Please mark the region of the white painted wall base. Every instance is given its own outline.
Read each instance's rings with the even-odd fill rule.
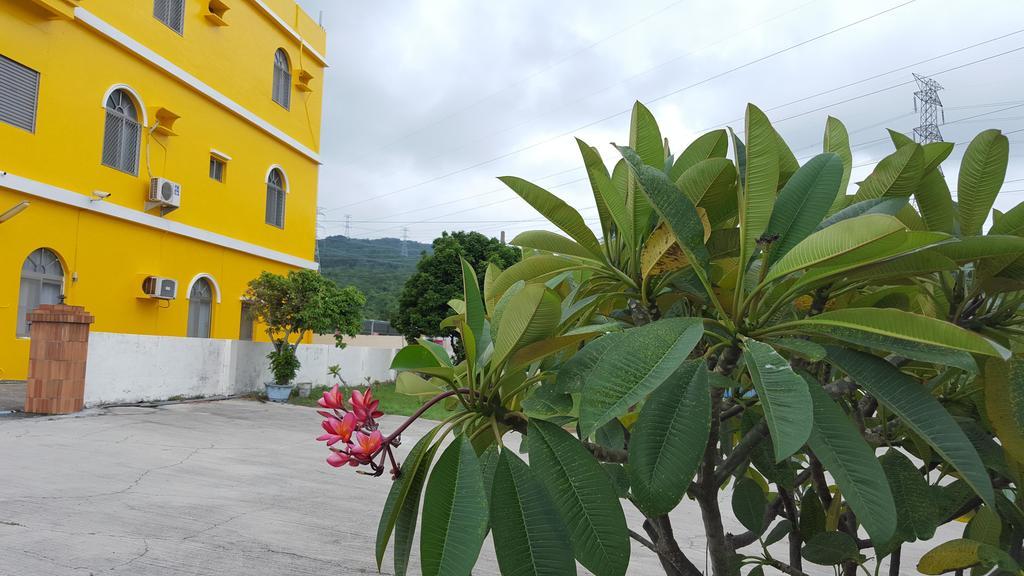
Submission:
[[[241,394],[262,389],[263,383],[272,380],[266,355],[273,347],[268,343],[93,332],[90,336],[85,387],[85,402],[88,407],[103,404],[160,400],[175,396],[209,396]],[[340,364],[342,376],[349,385],[363,384],[368,376],[373,381],[393,380],[395,374],[388,368],[398,349],[349,346],[341,350],[329,345],[304,344],[299,346],[297,353],[302,365],[296,381],[324,385],[332,383],[327,371],[329,365]]]

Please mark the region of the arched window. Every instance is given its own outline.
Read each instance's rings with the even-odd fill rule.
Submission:
[[[213,290],[210,282],[205,278],[198,278],[194,283],[189,295],[187,337],[209,338],[211,334],[212,316]]]
[[[122,89],[117,89],[110,93],[106,103],[106,114],[102,158],[102,164],[133,175],[138,175],[141,128],[137,107],[135,102],[127,91]]]
[[[267,184],[266,217],[266,223],[280,228],[284,228],[286,188],[286,183],[283,172],[279,168],[274,168],[268,173]]]
[[[275,54],[272,96],[273,100],[286,109],[290,109],[291,83],[291,69],[288,56],[284,49],[278,49]]]
[[[41,304],[58,304],[63,293],[64,273],[59,257],[52,250],[41,248],[32,252],[23,263],[21,274],[16,335],[20,337],[29,337],[29,327],[26,316]]]

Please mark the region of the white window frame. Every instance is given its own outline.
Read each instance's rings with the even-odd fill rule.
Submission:
[[[271,167],[267,174],[265,181],[266,190],[265,223],[283,230],[285,226],[285,221],[287,198],[289,187],[287,176],[283,169],[277,165]],[[281,182],[280,186],[270,181],[275,173],[280,175]],[[271,211],[271,205],[275,207]]]
[[[43,285],[57,286],[59,295],[64,295],[66,273],[65,266],[59,255],[55,250],[45,247],[35,249],[24,258],[19,272],[18,315],[16,326],[16,338],[28,338],[30,334],[30,327],[25,317],[29,313],[42,303],[41,297]],[[25,266],[34,255],[46,252],[53,257],[60,270],[60,274],[39,273],[34,271],[28,272],[24,270]],[[21,306],[25,281],[38,285],[35,302],[28,306]]]
[[[146,116],[143,104],[134,91],[122,86],[117,86],[107,91],[104,103],[104,121],[103,140],[101,152],[101,161],[103,165],[134,176],[138,176],[142,145],[142,131],[146,123]],[[110,106],[111,100],[124,97],[133,108],[134,117]],[[129,139],[133,140],[132,148],[126,150],[125,143]],[[118,140],[107,140],[115,136],[114,131]],[[134,151],[134,156],[124,157]]]

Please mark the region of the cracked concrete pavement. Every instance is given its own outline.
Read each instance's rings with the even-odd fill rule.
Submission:
[[[49,418],[0,418],[0,576],[172,575],[228,575],[377,574],[373,551],[377,521],[391,481],[358,475],[350,469],[336,470],[323,463],[327,453],[313,438],[319,434],[319,418],[311,408],[239,400],[142,408],[91,410],[76,416]],[[699,510],[686,500],[672,515],[677,538],[691,560],[703,566],[704,546]],[[662,574],[654,554],[634,542],[630,575]],[[931,546],[916,544],[904,550],[904,573],[913,574],[917,558]],[[474,574],[499,574],[489,541]],[[419,421],[406,434],[401,452],[408,450],[431,423]],[[632,529],[642,533],[640,517],[631,508],[626,514]],[[402,419],[386,416],[381,423],[383,430],[393,429]],[[832,574],[831,568],[811,569],[810,574]],[[726,528],[736,532],[743,530],[726,518]],[[390,574],[390,557],[385,559],[383,574]],[[728,511],[728,493],[722,493],[722,506]],[[941,536],[958,537],[954,529]]]

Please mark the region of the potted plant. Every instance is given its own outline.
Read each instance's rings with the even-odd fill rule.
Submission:
[[[273,381],[264,383],[269,400],[280,402],[287,401],[293,387],[293,381],[301,365],[296,352],[299,345],[310,333],[335,335],[336,346],[344,348],[343,337],[355,335],[360,325],[365,297],[354,287],[342,288],[313,270],[290,271],[287,276],[264,272],[249,283],[246,295],[255,316],[265,327],[267,336],[274,348],[268,355]]]

